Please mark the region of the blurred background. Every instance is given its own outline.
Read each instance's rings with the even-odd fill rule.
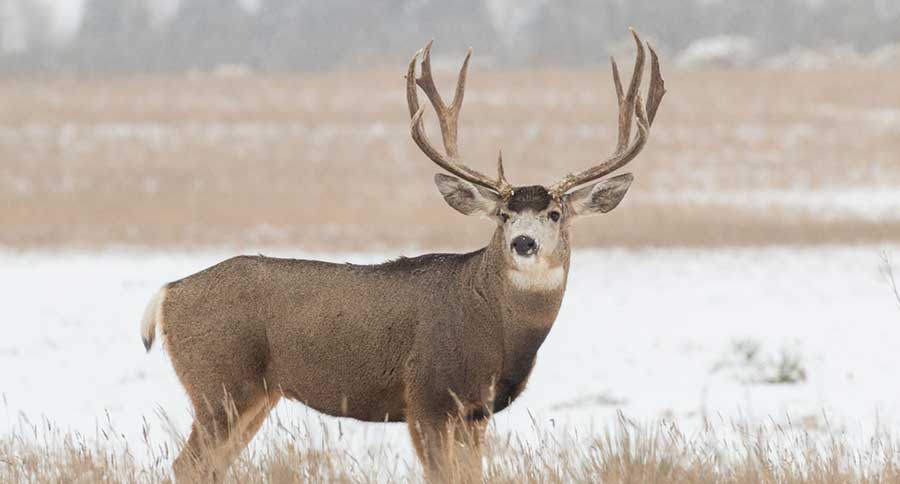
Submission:
[[[547,184],[611,155],[617,135],[617,110],[608,61],[613,54],[627,77],[635,55],[629,25],[658,49],[667,91],[644,152],[628,166],[636,181],[618,210],[573,227],[575,252],[565,301],[522,400],[498,417],[500,428],[529,429],[532,414],[544,424],[601,427],[620,411],[639,419],[667,418],[700,425],[708,418],[797,423],[807,430],[900,428],[900,394],[885,386],[883,376],[896,373],[900,318],[887,278],[900,243],[900,12],[897,0],[458,0],[0,0],[0,293],[3,299],[0,388],[8,412],[42,416],[88,432],[106,414],[134,442],[141,442],[141,420],[165,408],[183,431],[189,423],[186,400],[162,350],[144,355],[137,328],[145,304],[158,287],[239,252],[368,262],[432,251],[477,249],[490,239],[491,223],[465,218],[447,207],[431,181],[437,169],[410,139],[403,78],[412,55],[434,37],[435,75],[447,98],[467,47],[475,48],[460,124],[460,150],[469,165],[492,174],[499,147],[512,184]],[[345,422],[343,430],[378,438],[388,431],[406,446],[403,426],[367,427]],[[432,140],[438,142],[435,115],[425,114]]]
[[[454,2],[419,0],[337,1],[273,0],[0,0],[0,225],[0,243],[13,247],[106,246],[298,246],[314,250],[353,250],[395,247],[471,247],[486,241],[485,225],[452,218],[431,183],[435,166],[417,150],[409,138],[403,79],[408,59],[432,37],[440,86],[449,93],[466,47],[475,51],[461,124],[461,148],[468,164],[491,172],[498,148],[503,148],[510,178],[514,184],[547,183],[610,154],[616,134],[616,110],[608,60],[614,54],[627,73],[635,51],[626,27],[633,26],[659,50],[668,91],[647,150],[630,168],[638,176],[624,209],[578,230],[582,245],[728,245],[875,241],[900,237],[900,6],[893,0],[710,1],[469,0]]]

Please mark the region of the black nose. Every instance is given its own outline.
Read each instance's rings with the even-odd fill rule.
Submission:
[[[523,235],[521,235],[512,240],[512,247],[520,256],[528,256],[534,254],[537,250],[537,244],[535,240],[530,237]]]

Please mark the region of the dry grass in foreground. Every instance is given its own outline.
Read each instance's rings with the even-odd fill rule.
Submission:
[[[636,424],[622,416],[610,429],[592,438],[579,437],[577,433],[536,432],[537,437],[526,442],[514,435],[490,436],[485,455],[485,482],[498,483],[577,482],[634,483],[875,483],[900,482],[900,457],[897,439],[882,434],[853,446],[848,437],[838,434],[824,435],[773,425],[756,428],[734,424],[715,427],[710,425],[690,436],[671,423]],[[65,433],[48,424],[36,425],[23,420],[17,432],[0,438],[0,482],[49,483],[170,482],[169,466],[176,450],[169,444],[155,445],[147,439],[141,450],[127,447],[112,429],[98,430],[98,439]],[[308,429],[277,422],[275,435],[265,435],[231,467],[226,483],[389,482],[423,482],[421,470],[410,457],[399,456],[386,445],[357,456],[342,449],[341,439],[327,434],[319,448],[308,448]]]

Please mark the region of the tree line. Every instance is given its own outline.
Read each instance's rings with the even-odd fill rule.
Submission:
[[[235,0],[181,0],[173,16],[161,22],[147,6],[154,0],[86,0],[78,32],[65,43],[31,42],[26,49],[0,54],[0,73],[96,74],[141,74],[213,68],[223,64],[237,64],[264,71],[324,69],[337,66],[369,64],[395,64],[406,61],[411,52],[432,37],[437,39],[443,52],[457,52],[470,45],[477,47],[479,55],[501,64],[534,63],[588,64],[606,62],[608,54],[628,42],[626,26],[633,25],[662,48],[676,53],[698,38],[724,34],[745,36],[754,40],[763,53],[775,54],[797,46],[816,48],[848,44],[863,52],[887,43],[900,42],[900,3],[895,0],[666,0],[458,0],[451,2],[439,0],[260,0],[256,9]]]

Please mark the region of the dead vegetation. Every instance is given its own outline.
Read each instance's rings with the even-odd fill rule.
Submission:
[[[797,384],[807,381],[807,371],[803,356],[794,349],[784,346],[777,351],[773,351],[758,340],[750,338],[733,340],[730,349],[712,367],[710,373],[724,372],[733,379],[743,384],[749,385],[756,384]]]
[[[0,88],[0,244],[16,247],[107,246],[299,246],[309,250],[353,250],[405,246],[461,248],[484,244],[486,231],[447,211],[431,181],[434,168],[410,140],[402,65],[391,71],[343,72],[295,77],[184,77],[100,80],[4,80]],[[896,189],[900,181],[900,107],[884,101],[900,98],[900,71],[861,70],[806,72],[754,70],[680,71],[665,66],[670,97],[654,124],[654,137],[632,168],[636,180],[620,210],[575,231],[578,245],[729,245],[842,243],[900,240],[900,219],[868,218],[829,209],[792,206],[770,196],[772,190],[787,192]],[[470,76],[460,136],[461,153],[472,167],[492,174],[498,148],[503,147],[507,178],[514,184],[548,183],[563,173],[582,169],[603,157],[615,140],[615,96],[601,87],[610,83],[608,68],[492,71],[479,67]],[[731,193],[748,192],[753,205],[683,197],[684,193]],[[451,85],[456,72],[436,71],[438,85]]]
[[[894,298],[897,302],[900,308],[900,288],[898,288],[898,284],[895,278],[894,269],[891,259],[887,252],[885,250],[882,254],[882,265],[881,270],[890,289]]]
[[[639,482],[670,483],[877,483],[900,482],[900,460],[896,438],[881,433],[859,444],[839,432],[827,435],[772,424],[758,427],[737,424],[707,425],[694,433],[686,433],[670,422],[637,423],[621,416],[609,430],[593,435],[535,429],[535,438],[489,434],[484,463],[486,483],[557,483],[584,482],[629,483]],[[169,482],[173,448],[170,442],[159,444],[147,440],[137,448],[127,446],[110,425],[98,430],[96,438],[64,432],[45,422],[38,424],[22,421],[17,432],[0,437],[0,481],[28,483],[72,482],[83,483],[148,483]],[[385,445],[357,454],[342,449],[341,436],[325,435],[317,444],[310,444],[309,429],[279,420],[233,465],[225,481],[231,483],[316,483],[423,482],[419,466]]]

